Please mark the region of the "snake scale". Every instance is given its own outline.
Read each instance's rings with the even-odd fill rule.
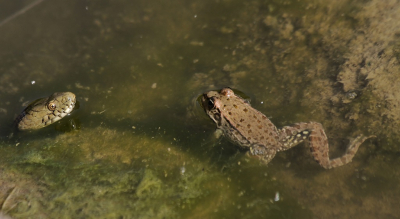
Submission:
[[[18,129],[22,131],[26,130],[30,130],[39,129],[54,123],[70,113],[75,106],[76,100],[75,94],[68,92],[57,92],[59,93],[54,93],[48,97],[38,99],[29,104],[23,111],[16,119],[15,122]]]

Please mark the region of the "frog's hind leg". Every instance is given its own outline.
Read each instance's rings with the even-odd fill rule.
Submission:
[[[261,161],[262,161],[267,164],[268,163],[273,159],[276,154],[276,150],[275,149],[267,148],[263,146],[259,145],[252,145],[251,147],[250,145],[250,150],[249,152],[251,155],[259,157]]]
[[[308,139],[311,152],[314,158],[320,165],[326,169],[330,169],[336,167],[344,165],[352,161],[352,159],[356,153],[360,145],[367,139],[376,136],[369,136],[369,137],[361,135],[351,141],[344,155],[340,157],[333,159],[329,159],[329,148],[328,139],[324,131],[322,124],[314,122],[307,123],[298,123],[291,126],[283,127],[281,130],[282,141],[286,138],[287,139],[291,139],[294,141],[299,138]],[[289,149],[284,147],[282,150]],[[292,137],[294,133],[296,137]],[[287,144],[293,147],[294,145]],[[281,142],[284,144],[286,142]]]
[[[279,140],[281,146],[278,149],[278,151],[284,151],[293,147],[301,143],[305,140],[307,140],[310,135],[312,131],[312,127],[309,127],[308,123],[297,123],[292,126],[286,126],[278,130],[280,139]]]

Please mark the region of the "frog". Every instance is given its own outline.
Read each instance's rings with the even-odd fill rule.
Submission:
[[[224,88],[219,91],[209,91],[204,93],[201,98],[201,104],[205,112],[215,123],[219,131],[232,142],[244,148],[248,149],[249,154],[257,157],[265,163],[269,163],[275,156],[277,152],[284,151],[289,149],[303,142],[308,142],[312,155],[319,165],[326,169],[338,167],[350,163],[361,145],[364,141],[375,136],[374,135],[368,136],[360,135],[350,141],[345,152],[342,156],[332,159],[329,156],[329,148],[328,139],[322,124],[317,122],[300,122],[289,126],[285,126],[279,129],[262,113],[252,107],[248,101],[235,94],[231,88]]]

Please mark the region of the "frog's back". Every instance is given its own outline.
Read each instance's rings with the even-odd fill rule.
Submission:
[[[277,129],[267,117],[255,109],[250,106],[247,102],[240,97],[235,95],[221,95],[220,98],[221,102],[224,104],[221,108],[222,114],[224,114],[228,121],[231,128],[226,127],[222,127],[225,134],[234,141],[243,146],[260,145],[268,148],[272,148],[279,145],[279,139]],[[220,93],[223,94],[223,91]]]

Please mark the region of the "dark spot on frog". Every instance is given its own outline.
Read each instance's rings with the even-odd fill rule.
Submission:
[[[249,128],[252,126],[249,124],[246,126]]]
[[[386,51],[382,50],[379,52],[378,53],[378,57],[381,58],[381,57],[384,53]]]
[[[248,111],[246,108],[242,110],[245,112],[249,112]]]
[[[237,108],[237,105],[233,104],[234,108]]]
[[[240,119],[240,122],[244,122],[244,119]]]

